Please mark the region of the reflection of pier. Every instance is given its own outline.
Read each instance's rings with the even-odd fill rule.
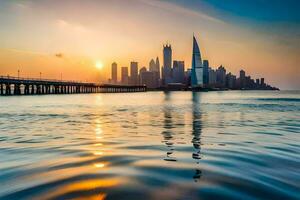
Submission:
[[[90,93],[113,93],[136,92],[144,92],[148,89],[143,85],[130,86],[124,85],[117,85],[101,84],[80,82],[57,80],[20,78],[16,77],[4,76],[0,76],[0,95],[31,95],[54,94],[67,94]]]

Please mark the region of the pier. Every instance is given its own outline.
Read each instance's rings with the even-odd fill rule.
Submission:
[[[18,77],[4,76],[0,76],[0,95],[35,95],[58,94],[69,94],[92,93],[116,93],[139,92],[146,92],[148,88],[144,85],[122,85],[102,84],[82,82],[70,81],[59,80],[47,79],[25,78]]]

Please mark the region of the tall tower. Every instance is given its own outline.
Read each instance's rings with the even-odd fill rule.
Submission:
[[[149,63],[149,71],[153,72],[156,71],[156,64],[154,60],[152,58],[151,61]]]
[[[129,79],[128,74],[128,67],[122,67],[121,70],[121,83],[124,85],[128,85],[128,77]]]
[[[159,64],[158,57],[155,62],[154,59],[151,59],[150,63],[149,64],[149,70],[153,75],[153,79],[152,83],[153,81],[152,87],[155,88],[159,87],[160,79],[160,73]]]
[[[203,60],[203,73],[204,71],[203,76],[203,82],[204,84],[208,84],[209,82],[209,70],[208,72],[209,66],[209,61],[207,60]]]
[[[137,85],[138,83],[138,62],[131,62],[130,67],[130,84],[133,85]]]
[[[159,77],[158,77],[160,80],[160,64],[158,56],[156,59],[156,69],[158,73]]]
[[[168,44],[164,46],[163,51],[163,74],[162,76],[163,80],[163,84],[166,85],[172,82],[172,50],[171,45]]]
[[[112,63],[111,70],[111,79],[113,83],[117,83],[117,63],[113,62],[115,63]]]
[[[194,87],[198,87],[203,85],[203,68],[201,56],[200,50],[197,42],[195,37],[193,35],[193,46],[192,63],[191,81],[191,86]]]
[[[246,83],[246,74],[244,70],[240,70],[240,87],[243,88],[245,87]]]
[[[174,60],[173,63],[173,72],[172,70],[173,76],[173,82],[176,83],[184,83],[184,61],[178,61]]]

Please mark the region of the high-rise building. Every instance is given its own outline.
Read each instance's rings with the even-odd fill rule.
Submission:
[[[236,88],[236,76],[230,73],[229,72],[226,76],[226,87],[230,89],[232,89]]]
[[[261,86],[265,86],[264,79],[265,78],[261,78]]]
[[[156,59],[156,64],[155,62],[156,66],[156,70],[158,73],[159,77],[158,77],[160,80],[160,64],[158,56]]]
[[[207,60],[203,60],[203,82],[204,84],[208,84],[209,82],[209,68],[208,70],[209,66],[209,61]]]
[[[211,68],[209,68],[209,85],[214,86],[216,85],[216,74],[215,70],[214,70]]]
[[[246,85],[246,74],[244,70],[240,70],[240,75],[239,79],[240,83],[240,88],[244,88]]]
[[[140,67],[139,74],[139,84],[142,84],[141,79],[141,75],[143,72],[147,72],[147,68],[146,67],[142,67],[141,69]]]
[[[185,85],[189,86],[191,83],[191,69],[187,69],[185,72],[185,83],[184,81]]]
[[[191,86],[194,87],[198,87],[203,85],[203,68],[201,56],[200,50],[197,42],[195,37],[193,35],[193,46],[192,63],[191,81]]]
[[[164,46],[163,51],[163,71],[162,76],[164,86],[165,85],[172,82],[172,50],[171,45],[168,44]]]
[[[152,72],[156,71],[156,64],[154,60],[152,58],[151,61],[149,63],[149,71],[153,71]]]
[[[184,61],[173,61],[173,83],[184,83]]]
[[[256,85],[259,86],[260,82],[259,84],[259,79],[256,79]]]
[[[159,87],[160,80],[160,76],[159,63],[158,58],[157,58],[155,63],[154,59],[151,59],[150,63],[149,64],[149,71],[153,73],[153,87],[157,88],[158,87]]]
[[[218,86],[221,87],[225,87],[226,85],[226,69],[221,65],[216,71],[216,81]]]
[[[131,62],[130,67],[130,84],[133,85],[137,85],[138,83],[138,62]]]
[[[148,71],[145,71],[141,72],[140,76],[140,80],[142,85],[146,85],[148,89],[149,88],[157,88],[155,81],[155,72]]]
[[[115,84],[117,83],[117,63],[113,62],[115,63],[112,63],[111,72],[111,82]]]
[[[129,79],[128,74],[128,67],[122,67],[121,70],[121,83],[125,85],[128,85],[128,77]]]

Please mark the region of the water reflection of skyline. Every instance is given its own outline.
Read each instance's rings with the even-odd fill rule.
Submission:
[[[191,129],[192,137],[191,142],[193,146],[192,159],[196,162],[197,168],[196,166],[195,172],[193,176],[194,181],[197,182],[201,177],[202,171],[198,168],[199,164],[199,160],[201,159],[201,145],[202,123],[202,114],[200,106],[200,93],[193,93],[192,96],[191,115],[192,131]],[[165,93],[163,112],[164,114],[163,126],[164,130],[162,132],[163,139],[162,141],[166,146],[168,148],[166,154],[165,161],[177,161],[178,159],[174,156],[175,144],[174,139],[175,133],[173,129],[175,127],[174,122],[172,115],[175,111],[172,105],[172,98],[171,93]]]
[[[193,136],[192,141],[191,141],[195,150],[192,155],[193,159],[195,159],[197,164],[198,165],[199,165],[199,161],[201,158],[201,144],[202,124],[202,115],[200,105],[200,94],[196,92],[193,92],[192,95],[192,103],[193,101],[192,108],[192,133]],[[201,178],[202,171],[198,168],[197,168],[195,173],[194,177],[193,177],[196,182]]]
[[[166,161],[177,161],[176,157],[172,154],[174,154],[174,141],[173,143],[174,136],[173,138],[174,133],[172,130],[173,126],[172,115],[172,109],[171,105],[168,104],[170,100],[170,93],[166,92],[165,95],[165,101],[163,109],[164,117],[164,126],[163,124],[164,129],[162,132],[163,137],[163,141],[161,142],[164,142],[168,149],[166,156],[164,159]]]

